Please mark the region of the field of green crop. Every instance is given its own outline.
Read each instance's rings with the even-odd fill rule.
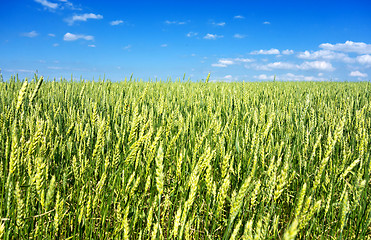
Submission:
[[[371,239],[371,183],[370,178],[371,84],[367,82],[350,83],[344,82],[261,82],[216,83],[206,81],[198,82],[146,82],[133,80],[122,82],[98,81],[44,81],[40,78],[20,81],[13,78],[5,82],[0,82],[0,238],[7,239],[272,239]]]

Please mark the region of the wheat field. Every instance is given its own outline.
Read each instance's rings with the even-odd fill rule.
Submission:
[[[99,81],[46,81],[36,76],[29,80],[20,80],[16,77],[0,82],[0,218],[0,238],[6,239],[371,239],[370,143],[371,119],[371,84],[367,82],[240,82],[230,83],[202,81],[141,81],[132,78],[121,82]]]

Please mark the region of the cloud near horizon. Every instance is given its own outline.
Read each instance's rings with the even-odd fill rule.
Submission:
[[[367,77],[368,77],[368,74],[366,73],[362,73],[359,71],[352,71],[349,75],[349,76],[356,77],[364,77],[362,78]]]
[[[308,76],[300,74],[286,73],[287,74],[279,75],[270,75],[262,74],[253,76],[253,78],[260,80],[266,80],[264,81],[270,80],[270,81],[274,80],[274,79],[279,81],[283,80],[284,81],[326,81],[326,78],[313,76]]]
[[[224,68],[230,65],[232,65],[242,63],[249,63],[255,61],[254,59],[244,58],[236,58],[232,59],[219,59],[217,63],[212,64],[212,67],[220,67]]]
[[[333,51],[331,50],[327,50],[311,51],[305,50],[307,51],[301,52],[298,54],[298,58],[312,60],[318,59],[331,60],[344,61],[342,62],[351,63],[355,61],[355,60],[351,58],[347,54]]]
[[[275,69],[280,70],[313,70],[330,71],[334,71],[335,69],[332,65],[331,63],[323,61],[306,61],[300,64],[296,64],[288,62],[276,62],[265,64],[257,64],[250,66],[246,66],[244,67],[249,68],[253,67],[257,70],[267,71],[271,71]]]

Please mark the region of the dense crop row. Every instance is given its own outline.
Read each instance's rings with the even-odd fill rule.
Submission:
[[[371,87],[370,83],[313,83],[268,82],[260,83],[162,82],[71,82],[63,80],[41,83],[41,79],[20,82],[13,78],[7,82],[0,83],[0,233],[3,238],[42,238],[149,239],[289,239],[300,238],[313,239],[359,239],[370,238],[371,205],[370,175]]]

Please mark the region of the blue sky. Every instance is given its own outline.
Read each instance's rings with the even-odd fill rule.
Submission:
[[[69,79],[73,73],[74,78],[95,79],[105,76],[113,81],[119,81],[131,75],[146,80],[150,78],[175,79],[186,73],[186,77],[196,81],[205,77],[211,71],[211,80],[226,81],[252,81],[271,80],[275,74],[278,80],[299,81],[324,81],[329,80],[348,81],[369,80],[371,76],[371,1],[315,1],[211,1],[207,0],[169,1],[125,1],[25,0],[6,1],[2,0],[0,14],[0,67],[5,80],[17,72],[21,78],[32,77],[35,71],[49,79],[64,77]]]

